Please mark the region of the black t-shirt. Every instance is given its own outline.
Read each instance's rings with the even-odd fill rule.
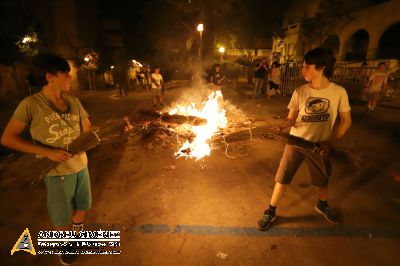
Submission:
[[[254,72],[255,77],[258,78],[265,78],[267,74],[267,72],[265,68],[264,67],[260,67],[259,69]]]
[[[224,75],[220,70],[220,72],[216,72],[215,69],[212,74],[213,79],[212,80],[215,85],[218,85],[218,81],[225,76]]]

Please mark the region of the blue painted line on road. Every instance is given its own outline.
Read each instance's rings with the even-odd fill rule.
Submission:
[[[254,227],[229,227],[217,226],[195,225],[178,225],[156,224],[129,225],[117,224],[103,224],[98,223],[94,224],[88,224],[85,226],[85,230],[117,230],[136,233],[147,234],[183,234],[205,236],[215,236],[219,235],[234,236],[248,236],[271,237],[365,237],[369,238],[373,237],[390,238],[400,238],[400,228],[360,228],[342,225],[322,227],[294,227],[292,228],[276,226],[271,228],[265,232],[260,231]]]

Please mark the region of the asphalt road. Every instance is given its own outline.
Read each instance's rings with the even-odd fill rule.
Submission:
[[[309,183],[308,170],[303,164],[277,209],[278,219],[268,232],[259,232],[255,226],[268,202],[274,183],[274,176],[284,147],[281,143],[266,139],[256,139],[240,142],[231,146],[226,156],[225,150],[214,150],[210,157],[198,161],[173,158],[177,143],[159,143],[152,145],[148,142],[140,142],[132,134],[125,142],[101,145],[89,152],[89,167],[92,181],[93,207],[88,213],[86,219],[86,229],[121,230],[120,255],[81,255],[79,265],[304,265],[397,265],[400,251],[400,183],[389,174],[393,171],[400,171],[399,146],[400,109],[379,107],[372,117],[365,116],[363,106],[352,105],[353,127],[338,146],[361,159],[361,169],[354,171],[340,163],[333,163],[334,169],[330,184],[330,203],[341,215],[341,225],[331,225],[315,212],[316,192]],[[45,188],[43,183],[30,188],[23,176],[30,169],[13,168],[14,158],[2,158],[0,165],[1,176],[0,183],[0,261],[2,265],[60,265],[57,255],[33,255],[22,251],[9,255],[12,248],[25,228],[29,228],[37,252],[37,237],[39,230],[52,230],[46,207]],[[80,98],[94,124],[101,125],[111,118],[120,117],[143,108],[152,108],[150,92],[131,93],[126,97],[120,97],[116,91],[83,94]],[[224,99],[253,119],[271,120],[278,116],[285,117],[288,97],[251,100],[251,89],[223,88]],[[189,90],[182,84],[175,84],[166,94],[167,105],[172,104]]]

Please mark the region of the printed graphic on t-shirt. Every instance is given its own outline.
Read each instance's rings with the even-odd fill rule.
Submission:
[[[57,113],[52,113],[44,118],[47,123],[48,123],[49,127],[49,133],[50,137],[46,138],[46,142],[50,144],[57,142],[62,139],[62,143],[65,145],[69,144],[76,138],[80,135],[80,117],[76,114],[61,114],[61,116]]]
[[[328,121],[330,115],[328,111],[329,111],[330,102],[328,99],[324,98],[311,97],[307,99],[307,100],[305,108],[305,112],[307,115],[302,116],[301,121],[304,122],[319,122]]]

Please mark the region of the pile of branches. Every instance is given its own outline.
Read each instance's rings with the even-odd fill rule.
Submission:
[[[110,143],[122,141],[126,137],[127,128],[130,134],[139,135],[144,139],[148,139],[158,133],[166,133],[170,136],[174,134],[183,139],[190,138],[191,132],[176,131],[172,130],[177,126],[182,124],[199,125],[205,124],[207,121],[201,118],[192,116],[172,115],[150,111],[140,111],[125,117],[111,120],[102,126],[83,133],[70,144],[68,151],[73,154],[78,154],[91,149],[102,143]],[[246,141],[261,138],[267,138],[276,140],[285,143],[290,143],[305,149],[311,149],[301,141],[294,139],[287,133],[278,133],[274,131],[271,126],[260,125],[253,128],[247,128],[229,133],[216,135],[210,143],[213,149],[227,148],[229,144],[241,141]],[[38,159],[31,155],[25,155],[19,159],[24,160],[24,169],[29,169],[31,184],[38,182],[45,174],[56,167],[59,163],[52,161],[45,157]],[[359,161],[350,153],[345,151],[333,150],[330,157],[351,167],[359,168]]]
[[[144,110],[127,116],[123,118],[114,119],[109,121],[101,127],[96,127],[89,131],[83,133],[71,143],[68,146],[68,152],[74,155],[92,149],[101,143],[108,143],[119,142],[125,138],[128,131],[131,134],[140,134],[144,136],[148,136],[153,134],[163,128],[160,124],[184,124],[188,123],[194,125],[201,125],[207,122],[206,120],[198,117],[177,115],[170,115],[166,113],[160,113]],[[29,169],[28,177],[32,185],[36,183],[47,173],[59,165],[59,163],[51,160],[46,157],[38,158],[30,154],[25,154],[17,159],[23,165],[24,170]]]

